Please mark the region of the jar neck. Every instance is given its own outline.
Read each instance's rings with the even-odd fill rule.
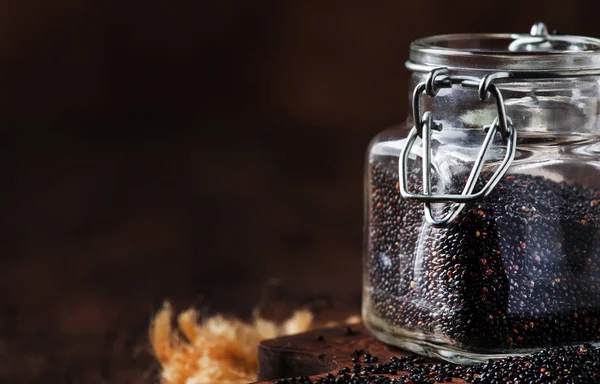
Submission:
[[[507,115],[512,121],[520,136],[559,135],[596,135],[600,133],[599,105],[600,77],[586,77],[568,78],[500,80],[493,83],[501,90]],[[456,85],[451,88],[441,89],[435,97],[422,96],[421,103],[422,112],[430,110],[435,121],[443,124],[444,128],[480,128],[491,123],[497,115],[496,104],[491,100],[483,102],[479,99],[477,90]],[[416,86],[427,78],[427,73],[413,73],[410,83],[409,122],[413,123],[412,108],[412,94]],[[482,73],[469,73],[465,72],[458,75],[481,77]]]

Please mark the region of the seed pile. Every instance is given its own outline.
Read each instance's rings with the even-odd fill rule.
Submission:
[[[428,384],[452,382],[454,378],[459,378],[469,383],[478,384],[497,384],[504,383],[527,384],[592,384],[600,382],[600,350],[590,345],[579,347],[571,347],[546,349],[529,356],[507,358],[469,366],[449,364],[426,364],[423,358],[417,356],[393,357],[388,361],[382,362],[376,357],[355,350],[353,365],[339,370],[336,375],[330,373],[323,377],[313,380],[307,377],[300,377],[276,380],[275,384],[396,384]]]
[[[471,204],[449,225],[443,228],[433,228],[425,223],[422,204],[403,200],[399,194],[397,157],[381,157],[373,161],[370,171],[371,182],[370,195],[369,253],[367,259],[367,313],[392,327],[409,331],[476,353],[508,353],[526,349],[600,341],[600,192],[567,182],[559,183],[539,177],[525,175],[505,176],[489,196],[479,202]],[[409,190],[412,184],[421,185],[418,173],[409,177]]]

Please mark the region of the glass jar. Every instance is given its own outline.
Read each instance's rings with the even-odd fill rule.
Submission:
[[[376,135],[368,150],[366,174],[363,318],[367,327],[380,340],[412,351],[461,363],[527,353],[544,347],[600,342],[600,137],[598,113],[600,86],[600,39],[549,34],[542,23],[534,25],[531,34],[491,34],[434,36],[412,42],[407,67],[413,72],[410,83],[412,115],[405,124]]]

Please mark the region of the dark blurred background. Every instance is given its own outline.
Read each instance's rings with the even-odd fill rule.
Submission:
[[[362,220],[362,168],[365,148],[373,134],[406,118],[408,72],[404,68],[410,40],[424,35],[464,32],[526,32],[537,19],[564,33],[600,36],[597,0],[499,1],[276,1],[0,0],[0,226],[2,243],[0,265],[0,382],[149,382],[156,372],[145,341],[148,321],[164,299],[171,299],[179,310],[193,305],[208,313],[223,312],[245,317],[266,295],[287,305],[280,315],[298,304],[357,313],[360,304]]]

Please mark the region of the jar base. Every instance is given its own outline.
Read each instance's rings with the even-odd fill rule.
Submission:
[[[382,320],[372,315],[363,315],[363,321],[366,328],[378,339],[386,344],[397,347],[416,354],[446,361],[455,364],[465,365],[470,364],[475,364],[488,361],[490,359],[500,359],[508,357],[521,356],[530,354],[540,350],[542,348],[530,349],[517,349],[502,353],[475,353],[457,349],[440,338],[433,335],[426,335],[391,327]],[[590,344],[596,347],[600,347],[600,342],[591,342]]]

